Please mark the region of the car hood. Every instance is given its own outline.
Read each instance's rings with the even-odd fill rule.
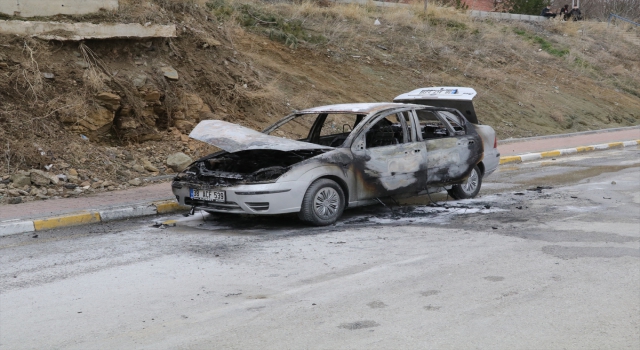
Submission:
[[[333,147],[324,146],[301,141],[292,140],[269,135],[235,124],[219,120],[204,120],[197,125],[188,136],[193,139],[205,142],[231,153],[246,150],[255,150],[259,149],[287,151],[319,149],[331,150]]]

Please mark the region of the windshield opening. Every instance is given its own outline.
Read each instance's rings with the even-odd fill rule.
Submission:
[[[301,114],[273,130],[268,134],[271,135],[325,146],[336,147],[340,147],[357,125],[361,122],[365,115],[364,114],[344,113],[319,113],[317,114]]]

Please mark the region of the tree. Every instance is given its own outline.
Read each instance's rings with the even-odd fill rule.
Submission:
[[[536,15],[540,15],[542,9],[552,2],[549,0],[505,0],[505,8],[511,8],[508,12],[512,13],[521,14]]]

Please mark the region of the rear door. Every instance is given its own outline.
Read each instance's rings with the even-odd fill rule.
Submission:
[[[464,123],[457,122],[455,128],[449,121],[450,115],[442,113],[442,111],[426,110],[418,110],[416,112],[419,124],[419,131],[426,147],[426,164],[427,182],[429,186],[438,186],[458,182],[467,177],[475,164],[473,155],[468,146],[473,145],[477,142],[474,138],[467,135],[467,130]]]

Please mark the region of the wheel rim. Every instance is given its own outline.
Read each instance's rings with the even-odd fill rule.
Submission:
[[[466,182],[461,186],[464,192],[468,194],[472,193],[476,190],[478,186],[479,178],[478,174],[475,168],[474,168]]]
[[[319,217],[323,219],[327,219],[335,216],[337,212],[340,205],[340,198],[338,192],[334,189],[330,187],[326,187],[319,190],[316,194],[314,201],[314,208],[315,212]]]

